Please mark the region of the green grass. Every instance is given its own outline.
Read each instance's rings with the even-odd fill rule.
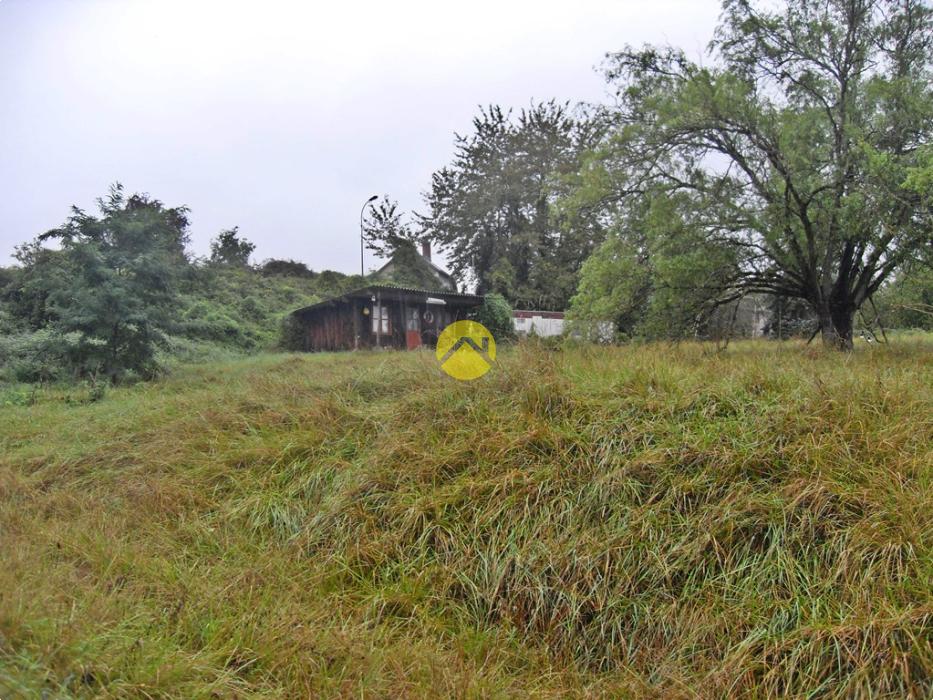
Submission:
[[[177,369],[161,382],[114,389],[96,403],[66,401],[52,389],[0,408],[0,697],[364,697],[929,697],[933,691],[933,342],[920,336],[842,356],[791,343],[735,343],[722,353],[700,344],[550,350],[527,344],[502,352],[496,368],[476,383],[459,383],[441,374],[429,353],[270,355]]]

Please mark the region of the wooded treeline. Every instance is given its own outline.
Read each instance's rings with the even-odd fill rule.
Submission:
[[[147,195],[128,195],[116,184],[107,196],[99,200],[96,214],[74,208],[67,222],[16,249],[17,266],[0,270],[0,381],[52,381],[79,378],[110,382],[129,377],[149,378],[160,370],[169,355],[183,360],[217,356],[218,352],[249,352],[274,347],[280,340],[282,318],[293,309],[361,285],[361,278],[331,271],[315,272],[299,261],[272,259],[254,267],[248,263],[255,246],[234,228],[220,233],[212,242],[210,258],[199,258],[188,252],[188,209],[168,206]]]
[[[718,28],[702,65],[673,47],[628,48],[606,56],[603,73],[616,98],[609,104],[579,106],[549,100],[514,111],[495,105],[480,109],[469,133],[456,135],[453,160],[433,174],[421,212],[403,213],[389,196],[369,209],[365,223],[370,247],[384,258],[426,239],[444,252],[454,275],[471,291],[500,294],[514,307],[570,311],[581,328],[610,321],[620,337],[668,338],[711,337],[750,301],[767,315],[766,332],[783,337],[811,326],[833,347],[848,349],[865,314],[894,326],[930,328],[933,308],[933,199],[932,9],[919,0],[786,0],[781,4],[725,0]],[[75,208],[67,222],[16,249],[17,267],[0,270],[0,363],[6,378],[38,380],[87,375],[114,381],[128,373],[148,378],[159,369],[159,354],[203,342],[247,350],[273,345],[281,318],[295,307],[364,283],[360,276],[313,272],[302,262],[277,260],[250,267],[255,247],[234,228],[219,233],[206,260],[188,253],[188,210],[114,187],[94,215]]]
[[[496,106],[481,110],[470,134],[457,137],[453,162],[436,172],[426,196],[427,213],[413,216],[407,235],[427,237],[442,246],[457,274],[469,279],[479,292],[498,291],[517,306],[572,310],[579,319],[612,320],[624,334],[653,337],[703,334],[717,308],[750,295],[765,295],[813,318],[828,345],[850,348],[858,312],[877,297],[917,292],[919,297],[888,305],[891,312],[929,313],[928,271],[931,260],[931,192],[933,188],[933,121],[931,9],[919,0],[787,0],[781,4],[726,0],[708,59],[701,65],[674,47],[629,48],[607,56],[603,69],[615,103],[575,109],[549,101],[512,114]],[[374,219],[371,234],[385,240],[385,229]]]

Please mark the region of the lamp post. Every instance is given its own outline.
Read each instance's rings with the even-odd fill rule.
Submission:
[[[360,212],[360,248],[361,270],[361,277],[364,277],[364,240],[363,219],[363,215],[365,208],[378,198],[378,195],[372,195],[363,205]]]

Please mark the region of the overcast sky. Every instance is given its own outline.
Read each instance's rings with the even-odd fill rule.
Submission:
[[[451,160],[454,132],[467,132],[478,105],[493,103],[520,108],[535,100],[602,101],[607,90],[596,69],[605,53],[630,44],[671,43],[700,59],[720,11],[716,0],[629,0],[417,2],[291,2],[277,0],[0,0],[0,264],[7,264],[14,246],[66,220],[71,203],[89,209],[115,180],[131,191],[147,192],[171,206],[186,204],[191,210],[193,252],[204,254],[217,231],[235,225],[258,246],[253,259],[296,258],[319,270],[359,271],[359,207],[370,194],[390,194],[407,210],[420,210],[431,173]],[[378,262],[367,252],[367,269]]]

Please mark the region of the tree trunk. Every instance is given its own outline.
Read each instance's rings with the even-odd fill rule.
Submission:
[[[824,346],[829,348],[847,351],[853,350],[853,325],[855,310],[850,304],[837,304],[819,309],[820,330]]]

